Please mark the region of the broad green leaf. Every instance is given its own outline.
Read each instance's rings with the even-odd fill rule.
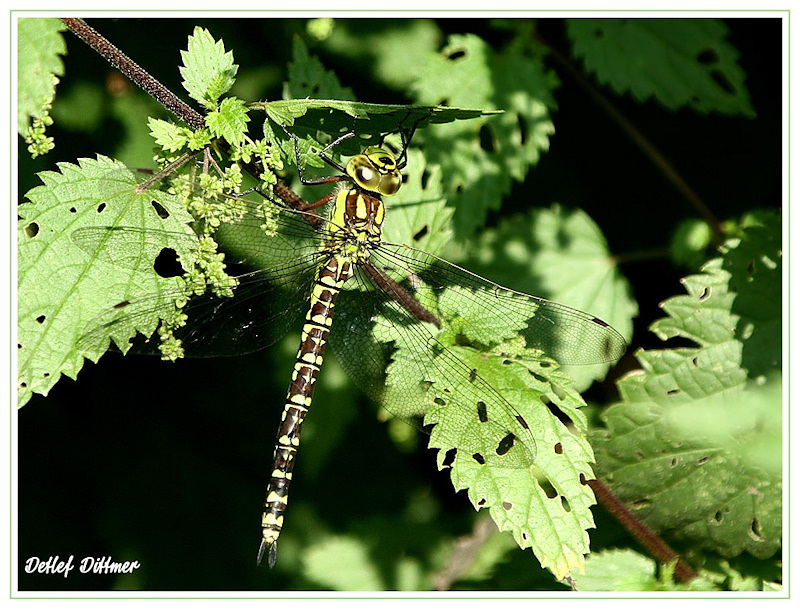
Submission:
[[[751,118],[755,116],[744,82],[745,74],[738,64],[738,51],[724,39],[728,32],[723,22],[713,19],[572,19],[567,22],[568,34],[573,43],[573,55],[583,59],[587,70],[594,73],[602,84],[608,84],[619,94],[630,92],[637,101],[644,102],[653,96],[668,109],[677,110],[687,106],[702,114],[713,112],[742,115]]]
[[[17,90],[18,104],[17,127],[19,133],[31,146],[30,151],[35,156],[44,153],[53,148],[53,140],[44,135],[46,126],[52,123],[49,113],[55,94],[55,87],[59,81],[58,76],[64,75],[64,66],[60,55],[66,54],[66,46],[61,32],[67,28],[59,18],[23,18],[18,21],[18,85]]]
[[[453,209],[447,206],[442,194],[441,175],[438,167],[427,167],[422,153],[413,149],[408,151],[408,165],[404,172],[405,178],[403,186],[395,196],[386,199],[387,213],[383,234],[384,241],[400,244],[406,244],[434,254],[439,253],[452,238],[452,231],[450,225]]]
[[[197,26],[188,40],[188,51],[181,51],[181,56],[184,64],[180,69],[184,87],[191,97],[210,110],[216,109],[218,99],[231,88],[234,82],[238,67],[234,62],[232,52],[225,52],[223,41],[215,41],[209,31]]]
[[[109,345],[109,335],[100,339],[89,348],[76,346],[95,317],[114,305],[137,294],[157,292],[176,287],[176,278],[161,278],[153,272],[154,261],[163,248],[171,248],[184,257],[190,257],[193,234],[186,224],[192,219],[175,202],[172,196],[156,191],[137,194],[135,176],[119,162],[100,156],[96,159],[81,159],[78,164],[59,163],[59,172],[41,172],[43,184],[26,193],[28,201],[19,206],[19,314],[19,404],[23,405],[34,392],[46,395],[62,374],[75,378],[86,357],[95,362]],[[158,323],[158,310],[149,318],[140,318],[134,327],[115,327],[111,337],[122,347],[138,330],[150,336]],[[78,239],[81,230],[103,235],[103,228],[121,226],[141,229],[139,240],[114,243],[111,235],[94,239]],[[161,243],[153,242],[147,235],[164,234]],[[156,233],[147,229],[171,232]]]
[[[637,515],[658,531],[672,530],[728,557],[745,551],[760,558],[771,556],[781,545],[781,516],[780,431],[781,426],[780,341],[768,338],[781,317],[779,308],[764,305],[763,312],[754,307],[756,293],[768,301],[780,300],[781,253],[775,247],[780,240],[780,222],[777,215],[760,227],[744,229],[742,236],[725,244],[723,258],[710,261],[700,274],[684,278],[688,295],[672,297],[662,305],[669,316],[655,323],[651,329],[664,340],[680,337],[694,342],[698,346],[640,352],[637,356],[643,369],[625,376],[618,384],[623,401],[604,412],[607,430],[596,437],[598,469],[617,495],[632,507]],[[752,348],[764,363],[760,370],[771,374],[749,380],[743,354]],[[747,320],[737,309],[742,299],[742,310],[760,314]],[[761,252],[751,266],[747,252]]]
[[[454,226],[457,235],[464,238],[484,224],[488,211],[499,209],[503,197],[511,190],[512,180],[522,181],[529,169],[549,147],[549,138],[555,130],[549,112],[556,107],[551,93],[558,83],[553,73],[545,70],[541,59],[533,59],[509,50],[503,55],[495,53],[488,44],[473,35],[453,35],[440,53],[432,56],[413,85],[413,95],[416,103],[504,110],[502,115],[469,122],[430,128],[421,133],[429,164],[440,164],[449,204],[455,209]]]
[[[572,576],[575,581],[577,590],[581,592],[596,591],[652,591],[657,589],[656,564],[654,560],[629,549],[608,550],[593,554],[587,559],[584,573],[573,572]]]
[[[633,333],[632,319],[639,313],[627,282],[618,270],[599,227],[581,210],[568,210],[556,204],[549,208],[532,210],[527,216],[504,219],[496,229],[484,231],[476,242],[470,244],[464,263],[469,269],[502,285],[518,291],[543,297],[592,314],[612,325],[629,341]],[[593,382],[604,377],[608,370],[609,364],[586,366],[566,366],[562,368],[575,382],[575,387],[582,391]]]
[[[206,118],[206,123],[214,136],[223,138],[231,144],[236,145],[243,143],[246,135],[248,117],[244,102],[236,98],[227,98],[221,102],[218,110],[215,110],[209,113]]]
[[[370,591],[386,589],[382,574],[370,555],[370,549],[360,540],[354,537],[328,536],[315,543],[305,552],[304,569],[306,577],[327,589],[343,591]]]
[[[466,489],[470,500],[477,509],[486,508],[501,531],[510,531],[520,548],[531,548],[543,568],[549,569],[557,580],[563,579],[573,568],[582,569],[584,557],[590,551],[587,529],[595,526],[590,508],[595,502],[594,495],[584,481],[594,477],[591,466],[594,456],[586,436],[586,420],[579,408],[584,404],[578,393],[570,387],[570,380],[561,371],[532,359],[510,360],[502,355],[487,355],[468,348],[452,346],[451,350],[502,394],[525,419],[536,442],[534,464],[530,467],[485,467],[459,450],[452,466],[451,477],[455,490]],[[441,468],[444,452],[456,447],[440,443],[440,438],[455,434],[461,421],[447,418],[451,413],[445,411],[431,435],[431,448],[441,448],[439,463]],[[572,423],[568,428],[555,413]]]
[[[418,71],[430,55],[440,48],[443,35],[434,21],[427,19],[410,19],[405,21],[391,20],[384,28],[376,27],[376,21],[354,20],[335,20],[331,35],[322,42],[322,46],[329,52],[344,58],[358,66],[371,62],[370,68],[372,77],[400,91],[413,84],[418,75]]]
[[[310,55],[307,48],[300,37],[295,36],[293,40],[292,59],[288,66],[288,82],[284,83],[283,99],[330,99],[355,100],[355,96],[351,88],[342,86],[334,72],[325,70],[324,66],[317,58]]]

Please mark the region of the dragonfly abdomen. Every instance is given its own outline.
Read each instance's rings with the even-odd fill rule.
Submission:
[[[312,292],[309,309],[306,318],[280,425],[278,431],[270,479],[262,517],[262,539],[258,554],[258,564],[263,559],[264,553],[268,552],[268,565],[273,567],[276,559],[276,543],[281,531],[288,498],[288,492],[302,425],[312,400],[316,381],[323,360],[326,342],[330,329],[334,305],[342,286],[352,273],[351,262],[345,257],[331,256],[318,272]]]

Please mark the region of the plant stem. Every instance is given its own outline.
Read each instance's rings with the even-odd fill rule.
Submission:
[[[550,55],[590,96],[610,117],[622,130],[642,151],[661,172],[664,176],[690,203],[709,225],[716,235],[721,239],[724,235],[720,221],[702,199],[689,185],[672,165],[642,133],[599,91],[588,80],[573,64],[567,57],[545,40],[535,31],[532,36],[549,51]]]
[[[676,560],[675,577],[682,582],[689,582],[697,577],[696,573],[665,541],[629,510],[627,506],[604,484],[598,480],[590,480],[586,483],[591,487],[600,504],[661,564],[668,564]]]
[[[203,116],[184,102],[93,28],[88,25],[83,19],[73,18],[61,18],[68,28],[138,86],[162,104],[167,109],[193,128],[198,129],[205,125]]]
[[[205,126],[204,117],[148,73],[81,18],[61,18],[65,25],[82,40],[130,79],[136,85],[155,99],[178,118],[196,130]],[[307,203],[284,182],[279,177],[273,191],[288,205],[297,208]],[[262,174],[260,168],[253,163],[242,164],[250,174],[257,178]],[[222,146],[227,147],[227,142],[221,141]]]

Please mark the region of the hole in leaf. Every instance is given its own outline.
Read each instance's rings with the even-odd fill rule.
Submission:
[[[667,396],[671,396],[676,395],[681,393],[680,389],[675,388],[667,391],[666,394]]]
[[[486,404],[480,400],[477,404],[477,412],[480,423],[486,423],[488,420]]]
[[[157,214],[161,219],[165,219],[169,218],[170,214],[167,209],[162,206],[161,204],[156,201],[151,201],[151,204]]]
[[[458,451],[454,448],[446,451],[445,456],[443,460],[443,467],[448,468],[452,467],[455,460]]]
[[[171,248],[163,248],[155,260],[153,266],[158,275],[165,278],[181,276],[184,271],[178,260],[176,251]]]
[[[747,265],[746,268],[747,273],[751,276],[755,274],[756,270],[755,260],[749,260]]]
[[[504,501],[502,504],[503,508],[508,511],[513,507],[511,503],[509,502]]]
[[[669,467],[671,468],[675,468],[678,464],[679,462],[677,458],[673,458],[670,462]]]
[[[522,532],[521,535],[523,541],[527,541],[528,537],[528,534],[526,532]]]
[[[481,465],[485,465],[485,460],[483,456],[479,453],[476,453],[472,455],[472,457],[475,461]]]
[[[509,433],[499,442],[495,451],[497,455],[502,456],[508,453],[515,444],[516,438],[513,433]]]
[[[639,499],[638,499],[631,502],[631,507],[634,509],[642,509],[650,506],[652,502],[648,497],[644,497]]]
[[[567,498],[563,496],[561,496],[561,501],[563,510],[568,513],[571,512],[571,507]]]
[[[50,376],[50,373],[48,372],[44,372],[42,376],[44,377],[42,378],[46,378]]]
[[[478,506],[481,507],[486,504],[486,500],[485,498],[481,498],[477,503]]]
[[[468,379],[470,383],[474,382],[476,380],[477,376],[477,370],[473,368],[473,369],[470,370]]]
[[[464,49],[456,49],[448,54],[446,57],[449,60],[454,61],[466,56],[466,53]]]
[[[554,445],[554,452],[557,454],[563,454],[563,448],[562,444],[559,442]]]
[[[37,223],[33,222],[24,227],[24,231],[25,235],[29,238],[33,238],[37,235],[39,231],[39,227]]]
[[[579,480],[580,484],[585,485],[587,485],[587,480],[584,474],[580,472],[579,476]]]
[[[762,528],[760,522],[757,518],[753,518],[751,522],[751,526],[748,534],[755,540],[761,542],[765,541],[762,535]]]
[[[426,170],[422,172],[421,179],[421,186],[424,191],[427,187],[428,183],[430,179],[430,175],[431,175],[429,171]],[[404,178],[405,176],[407,174],[404,174]]]
[[[699,296],[698,300],[703,301],[707,299],[710,295],[711,291],[709,287],[705,287]]]
[[[724,517],[723,512],[718,510],[718,512],[717,510],[712,518],[711,523],[714,524],[718,525],[722,523],[723,517]]]
[[[526,122],[521,114],[518,114],[517,117],[518,126],[520,133],[520,143],[523,147],[526,143],[528,138],[528,127]]]
[[[107,207],[105,202],[103,202],[99,204],[96,211],[99,213],[102,213],[106,208]]]
[[[702,465],[708,462],[709,461],[709,457],[708,456],[704,456],[697,459],[696,462],[697,465]]]
[[[44,315],[40,315],[40,316],[36,318],[37,323],[42,324],[43,324],[46,319],[46,316]]]
[[[545,479],[543,480],[537,480],[539,485],[545,494],[548,498],[552,499],[558,496],[558,493],[551,483]]]
[[[481,149],[487,152],[491,153],[496,151],[497,147],[494,140],[492,133],[488,126],[484,124],[481,127],[479,131],[479,140]]]
[[[705,65],[712,65],[718,63],[719,58],[716,52],[712,49],[704,49],[697,54],[696,61],[699,63]]]
[[[77,209],[74,207],[72,207],[69,209],[70,213],[77,213]]]
[[[711,71],[711,77],[718,86],[730,95],[735,95],[736,91],[734,87],[727,78],[720,70],[715,69]]]
[[[441,398],[439,397],[437,397],[432,401],[439,406],[443,406],[445,405],[445,401]]]
[[[529,374],[534,377],[535,380],[541,383],[547,383],[547,379],[543,376],[531,370],[529,370]]]
[[[25,388],[27,387],[27,383],[25,382],[21,382],[19,385],[19,387],[24,389]]]
[[[414,241],[418,241],[428,234],[428,225],[424,225],[418,232],[414,234],[412,238]]]
[[[546,405],[548,409],[551,413],[554,416],[566,426],[569,427],[573,425],[571,418],[562,411],[552,402],[548,401]]]

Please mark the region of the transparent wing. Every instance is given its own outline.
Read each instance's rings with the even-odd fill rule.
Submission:
[[[516,337],[524,339],[526,347],[540,350],[545,355],[564,365],[588,365],[615,361],[623,355],[627,346],[624,338],[610,325],[593,315],[548,300],[507,289],[433,255],[402,245],[382,244],[373,255],[373,262],[401,281],[409,277],[409,285],[423,284],[433,293],[428,296],[421,295],[429,306],[437,307],[445,316],[459,316],[476,322],[477,328],[469,338],[478,343],[488,346]]]
[[[455,353],[464,347],[449,349],[433,336],[440,322],[447,321],[451,332],[458,327],[454,343],[486,350],[507,341],[519,341],[562,363],[587,364],[611,361],[623,355],[626,341],[605,322],[587,313],[529,295],[511,291],[427,253],[404,246],[383,244],[372,253],[370,261],[387,280],[362,267],[346,286],[339,300],[330,338],[332,348],[354,381],[396,416],[412,424],[424,412],[424,424],[442,423],[430,431],[437,445],[456,446],[478,462],[502,466],[523,467],[531,463],[535,455],[535,443],[527,421],[489,382]],[[402,304],[410,297],[429,314],[420,314],[416,304]]]
[[[229,286],[233,292],[233,298],[205,294],[193,297],[184,311],[188,317],[188,324],[174,333],[182,342],[186,355],[197,357],[244,354],[266,347],[281,338],[305,307],[317,269],[323,257],[318,252],[327,235],[314,215],[248,202],[238,202],[243,213],[233,222],[221,225],[214,236],[226,250],[226,262],[262,269],[237,276]],[[175,310],[175,302],[183,299],[183,289],[176,289],[129,299],[119,302],[92,320],[78,343],[78,348],[92,352],[105,350],[111,337],[125,341],[137,331],[152,334],[157,319],[170,316]],[[88,227],[76,230],[72,237],[76,244],[106,262],[126,266],[138,265],[142,255],[153,261],[165,248],[198,243],[195,236],[129,227],[109,227]],[[158,341],[148,341],[135,344],[136,352],[158,353]]]

